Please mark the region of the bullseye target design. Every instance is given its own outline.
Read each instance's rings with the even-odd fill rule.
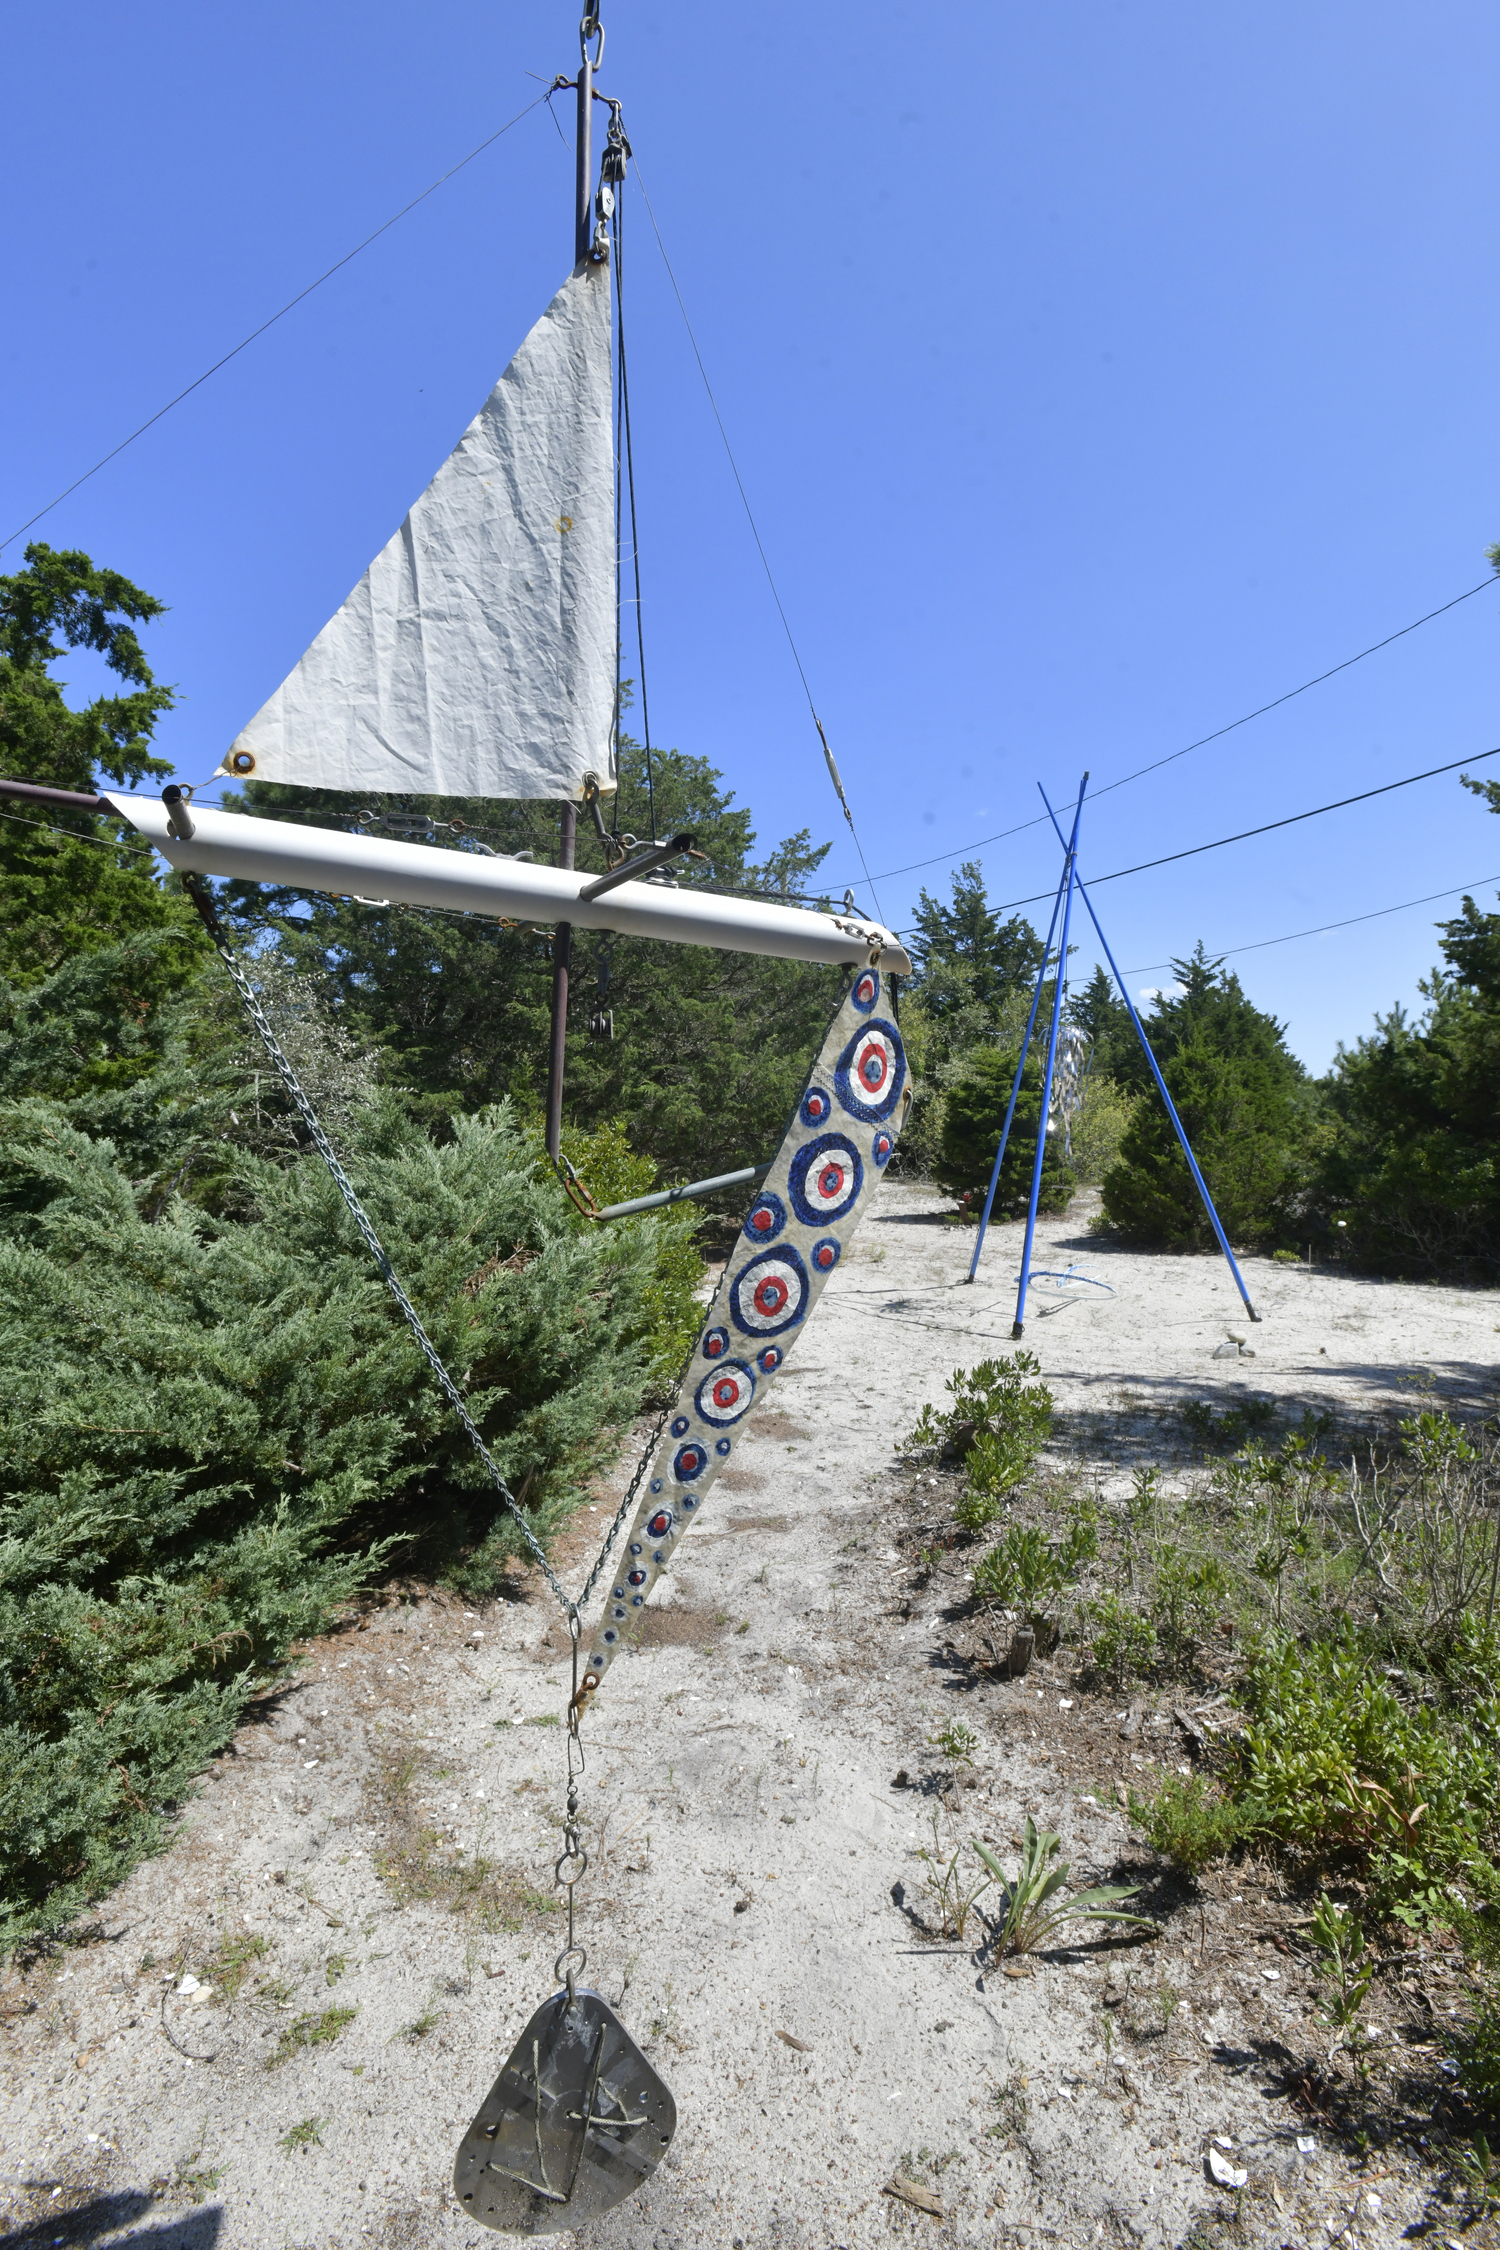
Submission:
[[[796,1216],[806,1225],[817,1227],[843,1218],[856,1202],[863,1182],[863,1163],[854,1143],[842,1134],[831,1133],[818,1136],[798,1153],[790,1167],[788,1190]]]
[[[872,1156],[876,1165],[883,1168],[893,1152],[895,1143],[892,1134],[882,1130],[875,1135],[872,1145]]]
[[[877,1003],[880,991],[880,978],[878,972],[871,970],[864,970],[855,981],[850,997],[852,1005],[862,1014],[868,1015]]]
[[[808,1089],[800,1108],[799,1115],[803,1124],[814,1128],[826,1124],[832,1113],[832,1100],[822,1087],[813,1086]]]
[[[697,1479],[709,1464],[709,1456],[706,1446],[700,1442],[691,1441],[680,1446],[673,1460],[673,1473],[679,1483],[687,1483]]]
[[[784,1355],[780,1348],[774,1345],[769,1345],[757,1355],[756,1366],[762,1374],[770,1375],[781,1365]]]
[[[835,1070],[835,1086],[841,1104],[849,1113],[867,1123],[882,1123],[893,1114],[907,1077],[904,1051],[895,1025],[877,1017],[860,1030],[844,1049]]]
[[[685,1436],[690,1426],[687,1417],[680,1415],[673,1419],[671,1426],[671,1434],[675,1437]]]
[[[658,1540],[665,1538],[671,1531],[674,1520],[670,1509],[662,1508],[653,1513],[645,1526],[651,1539]]]
[[[787,1214],[781,1199],[774,1194],[761,1193],[752,1204],[745,1220],[745,1233],[752,1241],[767,1242],[775,1240],[785,1227]]]
[[[708,1330],[702,1339],[702,1348],[705,1359],[716,1360],[720,1358],[729,1350],[730,1340],[728,1331],[720,1325]]]
[[[725,1427],[737,1421],[749,1410],[754,1398],[756,1379],[752,1369],[742,1360],[731,1360],[721,1364],[699,1383],[695,1397],[698,1412],[704,1421],[714,1426]]]
[[[813,1245],[810,1255],[810,1261],[815,1270],[821,1273],[831,1272],[841,1256],[841,1246],[836,1239],[830,1237],[821,1239]]]
[[[810,1278],[797,1250],[789,1245],[752,1258],[733,1280],[729,1294],[729,1310],[737,1326],[747,1335],[777,1335],[796,1325],[805,1316]],[[794,1205],[797,1199],[795,1184],[792,1190]]]

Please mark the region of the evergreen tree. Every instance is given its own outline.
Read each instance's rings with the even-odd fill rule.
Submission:
[[[1460,915],[1438,926],[1444,964],[1419,985],[1428,1007],[1416,1024],[1398,1007],[1377,1021],[1374,1033],[1339,1051],[1327,1087],[1333,1126],[1320,1168],[1316,1201],[1333,1246],[1361,1262],[1411,1274],[1455,1273],[1492,1282],[1500,1272],[1500,1013],[1500,915],[1483,911],[1465,896]],[[1467,783],[1500,811],[1500,792],[1495,783]]]
[[[1102,963],[1097,965],[1086,987],[1069,995],[1064,1009],[1068,1020],[1085,1032],[1090,1041],[1090,1076],[1121,1079],[1129,1070],[1140,1049],[1127,1007],[1117,992],[1114,980]]]
[[[1160,994],[1143,1025],[1226,1231],[1233,1242],[1256,1242],[1284,1235],[1294,1226],[1306,1182],[1311,1154],[1312,1108],[1305,1072],[1284,1044],[1284,1027],[1248,1002],[1237,977],[1207,957],[1201,941],[1191,959],[1172,963],[1179,990]],[[1102,1182],[1105,1219],[1125,1232],[1172,1247],[1212,1247],[1215,1240],[1169,1118],[1138,1046],[1130,1058],[1120,1056],[1120,1080],[1140,1098],[1121,1144],[1120,1157]]]
[[[121,786],[171,772],[170,764],[151,753],[151,736],[158,717],[173,705],[174,691],[155,680],[134,627],[162,615],[163,604],[117,572],[98,567],[81,551],[57,553],[40,541],[27,547],[23,571],[0,578],[0,774],[86,794],[99,787],[99,773]],[[186,927],[187,907],[155,882],[152,854],[123,822],[59,808],[36,809],[11,801],[0,820],[0,977],[15,985],[43,978],[85,949],[156,930]],[[93,649],[124,684],[122,693],[97,697],[81,710],[70,708],[55,670],[69,646]],[[186,955],[143,952],[159,979]]]
[[[1019,1060],[1019,1042],[1012,1048],[979,1047],[971,1051],[945,1095],[939,1154],[932,1171],[939,1185],[963,1201],[968,1214],[977,1218],[987,1189]],[[1023,1216],[1028,1207],[1041,1103],[1043,1047],[1034,1041],[1023,1075],[993,1208],[994,1218]],[[1047,1214],[1065,1209],[1075,1189],[1075,1173],[1062,1162],[1062,1133],[1048,1134],[1038,1207]]]
[[[993,1024],[1004,1001],[1034,981],[1042,959],[1042,942],[1024,917],[1014,915],[1002,922],[990,906],[979,864],[966,861],[952,878],[952,901],[945,906],[923,888],[914,916],[915,936],[910,949],[915,972],[914,985],[928,1013],[935,1021],[971,1005]]]

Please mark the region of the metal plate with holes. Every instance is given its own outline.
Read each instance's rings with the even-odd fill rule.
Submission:
[[[600,1995],[579,1988],[570,2004],[565,1990],[545,2002],[531,2020],[460,2144],[454,2171],[455,2190],[465,2214],[486,2227],[523,2234],[543,2234],[575,2228],[624,2200],[651,2175],[669,2145],[677,2125],[674,2099]]]

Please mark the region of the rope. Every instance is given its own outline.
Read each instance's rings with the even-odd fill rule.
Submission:
[[[648,800],[649,835],[654,844],[657,835],[647,689],[640,563],[640,545],[635,494],[625,336],[622,235],[623,179],[617,187],[614,235],[619,383],[619,411],[623,424],[629,499],[644,746]]]
[[[32,527],[203,384],[381,236],[518,123],[548,97],[542,94],[498,129],[284,305],[73,482],[0,543],[0,551]]]

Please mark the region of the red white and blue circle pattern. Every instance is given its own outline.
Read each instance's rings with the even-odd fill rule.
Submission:
[[[873,1019],[850,1039],[835,1069],[835,1087],[842,1106],[852,1115],[867,1123],[882,1123],[892,1115],[903,1090],[906,1073],[904,1053],[896,1027],[882,1019]]]
[[[729,1294],[730,1317],[744,1334],[773,1337],[795,1326],[803,1318],[808,1302],[809,1276],[797,1249],[789,1245],[753,1257],[732,1281]]]
[[[739,1420],[749,1409],[754,1399],[756,1378],[750,1367],[742,1360],[731,1360],[721,1364],[699,1382],[695,1396],[697,1411],[704,1421],[716,1427],[725,1427]]]
[[[843,1256],[865,1199],[894,1152],[907,1066],[897,1026],[877,1013],[883,996],[880,972],[866,968],[855,974],[811,1074],[767,1185],[755,1195],[710,1312],[621,1558],[621,1575],[601,1625],[582,1690],[585,1703],[638,1622],[642,1606],[719,1472],[738,1445],[745,1419],[776,1373],[826,1281]]]
[[[788,1191],[796,1216],[806,1226],[819,1227],[843,1219],[856,1204],[863,1181],[863,1162],[853,1142],[841,1133],[822,1134],[798,1152],[790,1167]]]
[[[786,1224],[786,1209],[780,1198],[773,1194],[761,1193],[753,1202],[746,1218],[744,1231],[751,1240],[770,1243],[780,1235]]]

